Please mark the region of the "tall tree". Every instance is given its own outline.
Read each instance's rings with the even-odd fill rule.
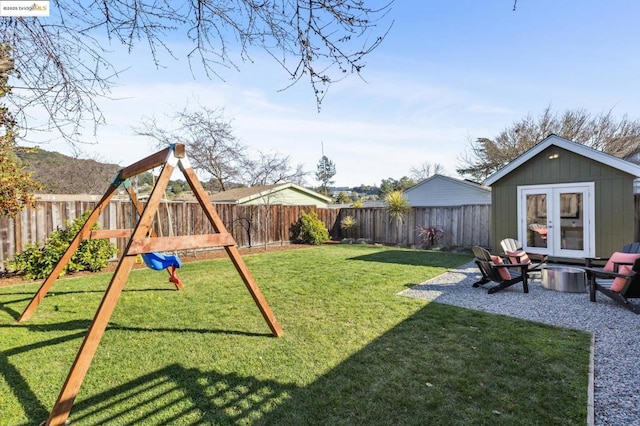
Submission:
[[[163,148],[172,143],[180,142],[185,144],[195,168],[211,176],[214,182],[208,182],[214,189],[222,191],[229,189],[234,185],[244,185],[248,186],[265,185],[287,182],[303,183],[306,175],[301,164],[293,167],[288,156],[273,152],[265,153],[259,150],[255,156],[248,154],[249,147],[241,142],[234,136],[231,120],[225,118],[223,109],[213,109],[201,106],[198,110],[183,110],[168,116],[169,120],[179,123],[177,128],[170,130],[161,126],[155,118],[143,119],[141,126],[134,130],[139,135],[149,137],[154,140],[159,148]]]
[[[619,119],[615,118],[611,110],[597,115],[592,114],[583,109],[567,110],[560,114],[553,112],[549,105],[537,118],[530,115],[508,127],[493,139],[481,137],[471,142],[469,147],[459,159],[462,164],[456,171],[461,174],[470,176],[477,181],[482,181],[551,134],[557,135],[624,159],[635,161],[640,153],[640,120],[629,120],[626,114]]]
[[[248,186],[266,185],[290,182],[303,185],[307,174],[300,163],[294,167],[291,164],[289,156],[284,156],[275,152],[266,153],[258,150],[256,158],[246,158],[241,173],[243,177],[243,183]]]
[[[327,156],[323,155],[317,165],[316,178],[321,184],[320,192],[326,195],[329,195],[329,186],[333,184],[332,176],[335,176],[336,172],[335,164]]]
[[[246,152],[247,147],[235,138],[233,134],[231,122],[224,117],[223,110],[201,107],[196,112],[185,109],[174,114],[170,118],[179,123],[177,129],[169,130],[161,126],[155,118],[144,119],[141,127],[134,129],[138,135],[150,137],[156,141],[158,147],[164,148],[172,143],[181,142],[185,144],[196,169],[203,171],[212,176],[220,190],[229,189],[229,184],[241,182],[243,164],[247,164]]]
[[[31,174],[26,170],[26,166],[20,161],[15,152],[16,144],[16,123],[12,114],[5,105],[0,105],[0,216],[7,216],[14,217],[24,208],[35,204],[33,193],[42,186],[33,179]],[[4,98],[6,94],[10,92],[12,88],[7,84],[10,73],[14,71],[10,48],[5,45],[0,47],[0,98]]]
[[[384,179],[381,181],[380,190],[381,195],[383,198],[390,193],[397,191],[401,192],[415,185],[416,181],[406,176],[404,176],[398,180],[391,178]]]
[[[222,69],[238,69],[238,63],[252,60],[253,49],[264,51],[276,61],[290,77],[292,85],[304,79],[309,82],[319,107],[329,85],[351,73],[359,74],[364,66],[365,57],[381,43],[391,24],[377,28],[393,0],[377,8],[368,7],[363,0],[328,1],[316,0],[307,2],[270,0],[256,2],[252,0],[140,1],[105,0],[99,2],[80,0],[59,0],[51,3],[50,16],[45,19],[22,17],[9,17],[0,20],[0,42],[12,46],[21,88],[10,98],[20,109],[35,105],[43,106],[50,120],[49,127],[59,131],[70,140],[77,140],[78,126],[104,121],[96,102],[97,97],[107,94],[123,70],[115,69],[110,62],[111,44],[123,45],[132,53],[139,44],[149,50],[156,65],[160,66],[166,59],[187,60],[194,72],[194,65],[211,77],[218,76]],[[186,49],[184,53],[172,49],[172,44]]]

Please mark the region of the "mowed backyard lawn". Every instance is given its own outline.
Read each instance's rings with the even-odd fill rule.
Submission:
[[[186,288],[177,292],[162,271],[134,270],[130,276],[71,412],[70,420],[77,425],[198,424],[352,425],[357,424],[489,424],[494,425],[585,424],[587,415],[587,392],[590,334],[398,296],[401,291],[471,260],[467,255],[356,245],[328,245],[314,248],[249,255],[246,262],[286,334],[275,339],[228,258],[188,263],[179,271]],[[15,322],[41,282],[0,288],[0,425],[40,424],[48,416],[112,274],[95,275],[58,280],[33,317],[24,323]],[[484,290],[478,289],[477,297],[489,297]]]

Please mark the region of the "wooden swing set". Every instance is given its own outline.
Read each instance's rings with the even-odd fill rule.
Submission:
[[[238,251],[235,240],[227,230],[210,202],[206,193],[189,163],[183,143],[174,145],[120,170],[111,184],[65,252],[18,319],[23,322],[31,317],[83,240],[103,238],[129,238],[109,284],[47,421],[47,425],[63,425],[67,420],[76,397],[131,270],[139,254],[159,262],[157,267],[149,265],[155,269],[165,268],[169,272],[170,280],[180,291],[182,284],[175,271],[180,265],[176,256],[162,256],[159,252],[223,246],[275,337],[280,337],[283,332],[251,274]],[[213,234],[182,236],[158,237],[152,230],[153,220],[176,165],[181,170],[215,232]],[[93,226],[121,184],[125,187],[138,214],[138,220],[133,229],[91,230]],[[130,183],[130,178],[158,166],[162,169],[146,205],[140,203]]]

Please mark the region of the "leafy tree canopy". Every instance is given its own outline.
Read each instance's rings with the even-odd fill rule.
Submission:
[[[386,195],[395,191],[399,191],[401,192],[415,185],[416,181],[406,176],[404,176],[398,180],[391,178],[384,179],[381,181],[380,190],[381,196],[384,198]]]
[[[329,193],[329,188],[333,183],[332,179],[336,172],[336,168],[334,163],[327,156],[323,155],[319,161],[317,165],[316,175],[316,179],[321,183],[320,192],[326,195],[330,194]]]
[[[0,216],[16,216],[22,209],[35,203],[33,192],[40,188],[40,184],[32,178],[31,174],[27,171],[25,165],[20,161],[15,152],[15,142],[16,123],[12,114],[6,106],[0,104]],[[11,88],[8,84],[9,75],[13,70],[13,63],[10,49],[6,46],[0,46],[0,63],[4,66],[0,73],[0,98],[4,98],[6,94],[10,93]]]
[[[352,200],[344,191],[340,191],[337,196],[336,195],[335,202],[338,204],[343,204],[350,203],[353,201]]]
[[[553,112],[549,105],[538,117],[529,115],[504,130],[492,139],[482,137],[470,142],[469,147],[459,159],[462,165],[456,171],[462,175],[469,176],[481,182],[551,134],[555,134],[566,139],[577,142],[620,158],[636,162],[640,152],[640,121],[630,119],[625,115],[618,119],[610,111],[596,115],[583,109],[567,110],[562,113]]]

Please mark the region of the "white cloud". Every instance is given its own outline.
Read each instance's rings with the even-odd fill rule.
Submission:
[[[637,89],[633,83],[638,67],[637,43],[633,42],[637,33],[631,12],[616,17],[615,25],[601,19],[602,14],[614,14],[612,7],[596,2],[576,9],[575,5],[559,6],[548,1],[544,5],[526,6],[514,13],[503,6],[451,6],[450,2],[396,3],[392,15],[397,21],[391,36],[369,56],[362,79],[352,75],[331,87],[318,114],[311,86],[305,80],[283,91],[290,83],[288,76],[268,55],[253,52],[253,63],[241,64],[241,71],[221,69],[225,81],[216,78],[195,80],[184,61],[165,60],[166,69],[156,70],[146,54],[118,55],[117,70],[130,66],[111,95],[119,101],[100,101],[108,124],[97,135],[98,144],[86,146],[111,162],[127,165],[156,151],[144,138],[134,136],[132,129],[145,115],[159,118],[188,106],[222,107],[242,142],[254,149],[279,152],[289,156],[293,164],[303,163],[313,177],[323,143],[325,153],[337,166],[336,184],[340,185],[379,184],[381,179],[408,175],[411,167],[427,161],[442,164],[452,174],[470,139],[492,136],[529,113],[536,115],[550,103],[554,109],[585,108],[596,113],[613,107],[617,114],[629,113],[632,119],[640,116]],[[553,19],[563,24],[557,28],[565,38],[543,29],[549,25],[548,9],[554,9]],[[580,12],[583,21],[558,19]],[[594,53],[590,43],[581,42],[583,35],[601,47]],[[604,48],[609,59],[604,62],[598,54]],[[595,25],[603,28],[597,34],[588,29]],[[63,152],[65,144],[58,142],[43,149],[59,146]],[[87,131],[86,140],[95,139]]]

